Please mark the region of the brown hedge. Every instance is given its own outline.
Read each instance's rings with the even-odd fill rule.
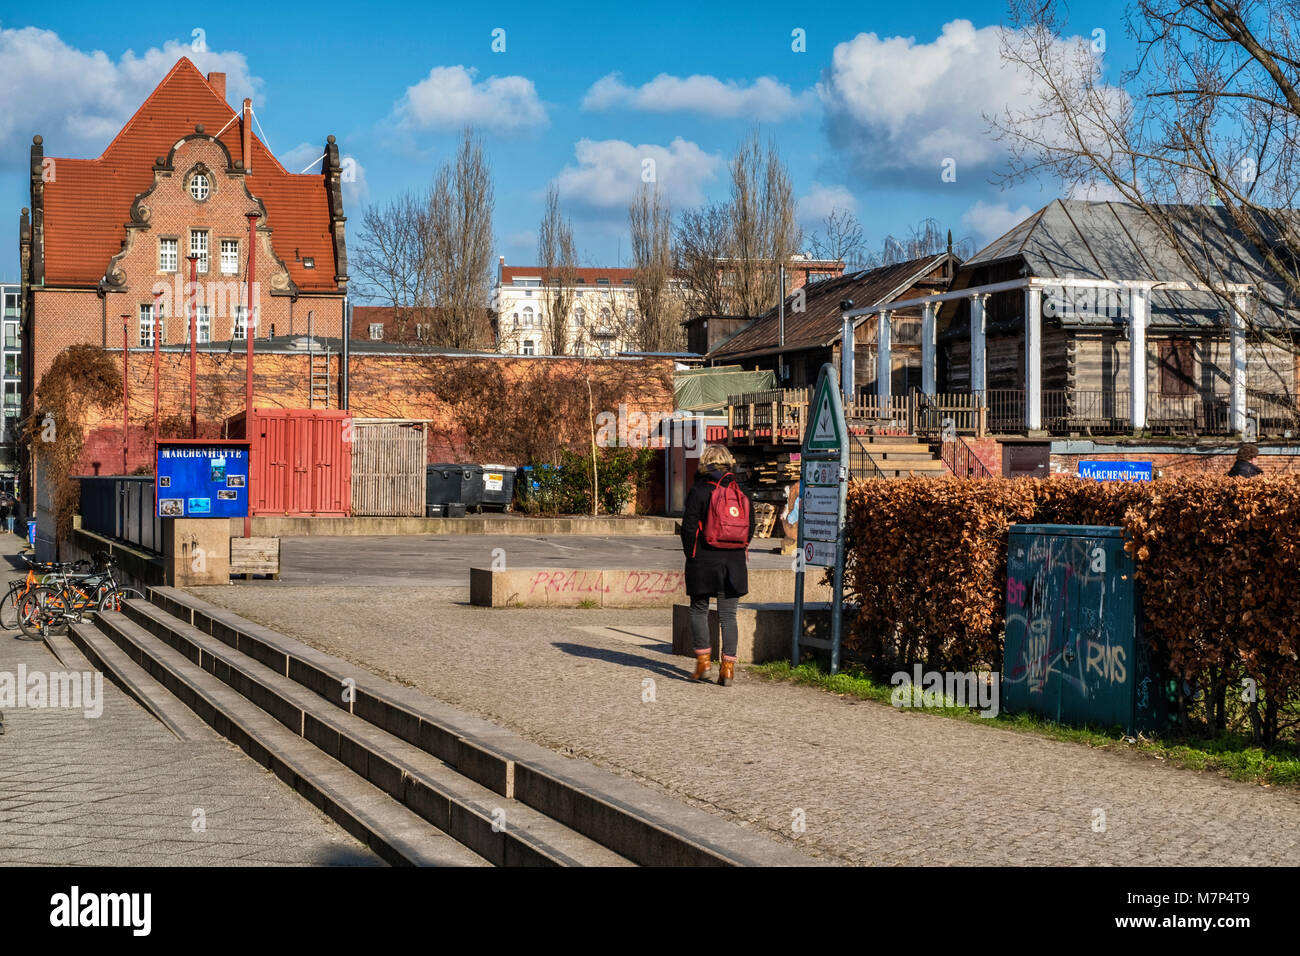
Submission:
[[[1015,522],[1121,525],[1142,589],[1145,633],[1159,659],[1191,686],[1207,690],[1220,709],[1214,720],[1221,726],[1224,695],[1240,692],[1242,677],[1256,680],[1262,702],[1250,715],[1265,738],[1275,737],[1282,705],[1300,686],[1300,478],[1277,477],[1242,480],[1216,476],[1163,479],[1153,483],[1096,483],[1063,476],[1048,479],[974,480],[951,478],[854,482],[850,488],[846,532],[846,595],[860,608],[847,633],[849,645],[880,674],[921,661],[935,668],[1001,667],[1005,607],[1007,530]]]

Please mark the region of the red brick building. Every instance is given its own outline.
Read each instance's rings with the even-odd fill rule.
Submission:
[[[226,102],[225,74],[202,75],[189,59],[182,57],[99,157],[92,159],[54,158],[38,134],[31,145],[31,204],[19,221],[24,301],[23,354],[25,404],[57,353],[78,342],[122,348],[124,319],[129,346],[151,348],[156,333],[162,344],[187,344],[193,307],[198,342],[244,338],[249,272],[249,214],[255,213],[254,329],[259,336],[306,331],[310,312],[318,335],[341,335],[348,282],[340,162],[333,135],[328,137],[318,173],[294,174],[285,169],[253,132],[250,100],[238,112]],[[189,286],[191,255],[197,256],[196,287]]]

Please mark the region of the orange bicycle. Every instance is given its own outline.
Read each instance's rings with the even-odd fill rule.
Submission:
[[[120,611],[124,600],[143,599],[143,594],[135,589],[119,585],[113,573],[115,562],[109,555],[99,551],[95,556],[96,569],[88,573],[58,573],[53,584],[33,587],[21,600],[18,613],[19,625],[24,635],[31,639],[43,639],[46,634],[64,632],[69,621],[80,622],[88,612]]]
[[[26,576],[11,582],[7,592],[0,602],[0,628],[7,630],[17,630],[20,625],[20,607],[24,599],[35,587],[53,584],[56,575],[67,573],[85,573],[91,570],[91,562],[83,561],[59,563],[55,562],[36,562],[23,555],[28,567]]]

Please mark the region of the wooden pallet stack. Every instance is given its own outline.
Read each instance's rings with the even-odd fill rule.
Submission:
[[[786,506],[788,488],[800,480],[800,466],[797,453],[782,453],[748,457],[738,456],[736,470],[737,478],[755,501],[756,537],[781,536],[778,518]]]

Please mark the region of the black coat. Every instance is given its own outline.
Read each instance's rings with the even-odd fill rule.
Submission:
[[[714,489],[711,483],[721,480],[723,485],[730,485],[736,479],[714,471],[697,473],[695,481],[686,498],[681,526],[681,541],[686,558],[685,569],[685,585],[688,595],[693,597],[723,594],[728,597],[742,596],[748,592],[747,549],[724,549],[712,547],[706,543],[702,525],[708,514],[710,500]],[[750,503],[749,539],[752,540],[755,529],[755,519],[752,499],[746,496]]]
[[[1238,459],[1234,464],[1228,473],[1228,476],[1233,477],[1251,478],[1259,475],[1263,473],[1262,469],[1247,460]]]

